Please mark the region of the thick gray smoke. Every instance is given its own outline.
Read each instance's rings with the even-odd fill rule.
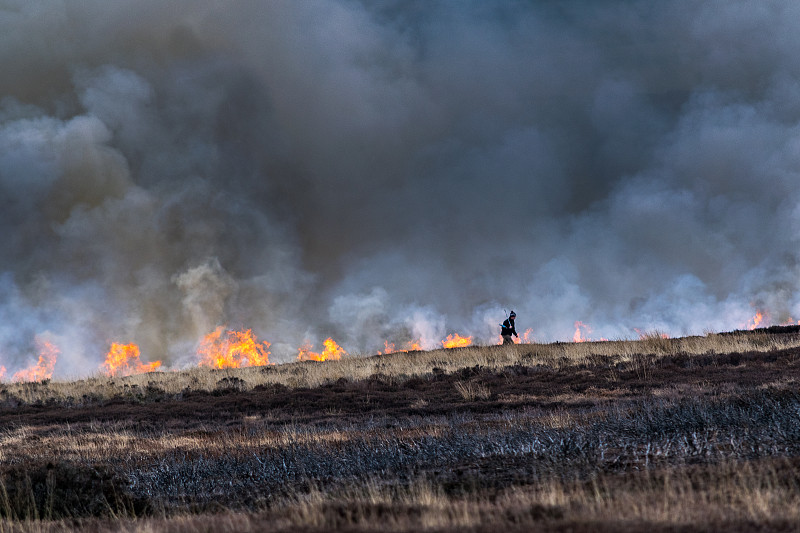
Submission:
[[[639,329],[679,335],[744,327],[759,309],[774,323],[800,319],[799,282],[800,176],[800,4],[794,0],[736,1],[381,1],[70,0],[0,0],[0,362],[11,372],[34,361],[34,339],[45,336],[61,348],[57,376],[94,374],[111,342],[138,342],[144,361],[162,359],[168,367],[190,364],[196,342],[217,325],[248,329],[272,344],[272,361],[290,361],[305,340],[317,346],[330,335],[351,353],[371,353],[415,339],[432,348],[454,331],[483,343],[496,343],[504,308],[517,310],[519,327],[539,341],[571,340],[578,320],[592,328],[592,338],[633,338]]]

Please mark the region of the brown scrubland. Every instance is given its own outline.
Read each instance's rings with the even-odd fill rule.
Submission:
[[[223,370],[203,368],[136,375],[0,385],[0,531],[365,531],[798,531],[800,520],[800,326],[788,326],[668,340],[656,331],[638,340],[472,347]]]

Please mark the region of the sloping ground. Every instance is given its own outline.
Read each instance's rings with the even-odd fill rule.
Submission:
[[[591,352],[574,365],[552,365],[527,356],[508,366],[475,366],[449,371],[436,367],[421,375],[400,376],[377,373],[359,380],[340,378],[313,388],[266,384],[247,389],[242,380],[222,372],[214,390],[167,391],[153,384],[114,397],[27,403],[8,394],[0,410],[0,465],[6,496],[0,499],[0,514],[16,519],[49,518],[39,526],[67,528],[66,516],[84,529],[152,528],[178,531],[258,529],[266,524],[277,530],[377,529],[398,531],[511,530],[634,531],[795,530],[800,528],[800,347],[771,350],[691,355],[686,353],[636,354],[623,358]],[[772,332],[792,337],[796,330]]]
[[[155,387],[134,398],[119,397],[82,406],[63,406],[51,401],[43,404],[0,407],[0,423],[33,425],[117,421],[121,420],[157,427],[172,423],[188,424],[229,423],[244,417],[268,414],[272,422],[319,423],[329,420],[358,422],[363,417],[388,416],[396,417],[442,415],[456,410],[477,413],[487,413],[528,406],[554,408],[569,406],[589,406],[622,398],[629,400],[661,396],[679,396],[683,390],[693,390],[695,394],[718,396],[728,390],[784,385],[800,380],[800,347],[775,351],[688,356],[684,354],[655,357],[642,356],[643,361],[612,365],[608,357],[596,356],[592,362],[563,370],[540,365],[515,365],[499,370],[472,366],[449,374],[434,369],[430,375],[402,380],[380,374],[358,381],[343,379],[313,388],[291,388],[280,385],[258,386],[248,391],[240,391],[230,378],[222,378],[216,390],[209,392],[187,390],[178,394],[168,394]],[[466,382],[486,388],[488,397],[473,401],[464,397],[455,384]]]

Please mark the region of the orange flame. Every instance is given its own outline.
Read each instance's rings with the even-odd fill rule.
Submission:
[[[407,342],[404,348],[399,350],[395,349],[395,344],[384,341],[385,350],[382,352],[378,351],[378,355],[384,354],[383,355],[400,352],[405,353],[411,351],[419,351],[422,349],[419,341],[411,341]]]
[[[250,330],[242,332],[230,330],[226,330],[221,326],[204,337],[197,349],[197,353],[200,358],[199,366],[206,366],[219,369],[269,365],[270,343],[264,341],[259,343]]]
[[[419,340],[415,341],[409,341],[403,351],[421,351],[422,347]]]
[[[323,341],[325,349],[321,354],[310,351],[313,347],[309,342],[299,348],[298,359],[299,361],[308,360],[322,361],[331,360],[339,360],[342,355],[346,355],[348,353],[336,343],[331,337]]]
[[[753,330],[757,328],[762,322],[764,318],[763,311],[757,310],[756,314],[750,321],[747,326],[749,330]]]
[[[575,327],[575,332],[573,336],[573,342],[578,343],[583,342],[587,342],[589,339],[583,336],[582,331],[586,333],[591,333],[591,328],[579,321],[576,321],[574,325]]]
[[[6,372],[7,371],[5,366],[0,366],[0,381],[2,381],[4,379]]]
[[[449,348],[464,347],[468,346],[472,344],[472,337],[463,337],[456,333],[452,335],[448,335],[447,339],[441,342],[444,348]]]
[[[40,381],[51,378],[53,373],[57,358],[60,351],[55,345],[47,341],[36,341],[39,346],[39,356],[37,364],[27,369],[16,372],[11,379],[16,382],[25,381]]]
[[[519,338],[514,339],[515,343],[520,344],[528,344],[536,341],[532,336],[533,331],[532,328],[528,328]]]
[[[106,357],[105,361],[101,366],[101,372],[111,377],[119,377],[126,376],[154,371],[161,366],[161,362],[157,361],[145,364],[140,361],[140,348],[135,344],[130,344],[112,343],[111,347]]]
[[[389,343],[388,341],[384,341],[384,345],[385,349],[383,352],[378,351],[378,355],[385,354],[383,355],[394,353],[396,352],[394,343]]]
[[[533,332],[532,328],[528,328],[521,336],[512,338],[512,339],[515,344],[527,344],[536,342],[533,336]],[[503,339],[501,335],[497,335],[497,345],[503,345]]]
[[[582,331],[585,333],[591,333],[592,331],[591,327],[579,321],[575,321],[575,327],[576,329],[573,338],[573,342],[579,343],[584,342],[607,341],[609,339],[602,337],[599,339],[593,339],[583,336]]]

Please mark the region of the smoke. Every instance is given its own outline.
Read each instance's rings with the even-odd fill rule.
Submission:
[[[216,258],[191,269],[175,277],[175,282],[183,294],[183,305],[185,311],[191,319],[195,336],[199,338],[211,331],[219,324],[224,321],[226,301],[236,289],[236,283],[222,268],[219,262]]]
[[[316,2],[122,1],[0,1],[0,362],[12,374],[35,357],[34,339],[43,334],[60,347],[57,376],[93,374],[112,342],[137,342],[144,361],[162,359],[168,367],[189,364],[198,338],[218,325],[249,329],[271,344],[275,363],[293,359],[300,344],[332,337],[351,353],[375,353],[387,341],[400,346],[413,339],[430,349],[454,331],[493,344],[507,308],[518,312],[517,326],[540,341],[570,340],[577,320],[591,326],[593,338],[626,338],[654,328],[676,336],[743,327],[759,309],[774,323],[800,319],[798,260],[800,149],[800,6],[791,0],[650,2],[569,0],[496,3],[328,0]]]

